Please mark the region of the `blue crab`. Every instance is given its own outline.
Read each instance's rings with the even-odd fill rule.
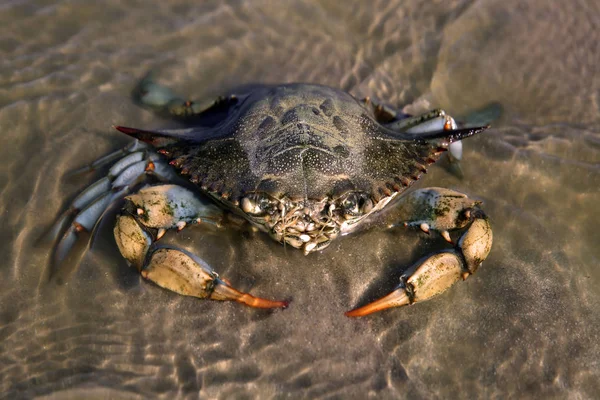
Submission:
[[[487,126],[459,128],[454,119],[442,110],[434,110],[418,116],[410,116],[367,99],[359,100],[347,93],[330,87],[308,84],[291,84],[258,87],[247,93],[221,97],[209,103],[187,101],[154,82],[149,75],[134,89],[134,97],[143,106],[186,122],[189,127],[181,129],[146,130],[117,126],[118,130],[137,139],[129,146],[90,164],[89,169],[114,162],[107,176],[93,184],[81,193],[54,227],[55,236],[64,231],[55,249],[55,262],[60,263],[76,241],[79,232],[92,230],[111,203],[118,199],[125,199],[114,228],[115,239],[122,256],[147,279],[162,287],[183,295],[219,300],[233,300],[258,308],[285,308],[289,303],[259,298],[236,290],[199,257],[181,249],[160,245],[160,239],[168,229],[180,230],[190,224],[221,221],[225,210],[238,215],[279,242],[309,253],[323,250],[335,239],[354,230],[372,215],[384,209],[392,200],[410,216],[403,224],[439,234],[453,246],[447,250],[432,255],[406,271],[395,290],[383,298],[346,313],[350,317],[362,316],[391,307],[410,304],[428,299],[475,272],[488,255],[492,244],[492,233],[489,221],[477,202],[458,192],[442,188],[429,188],[405,192],[452,144],[484,130]],[[459,232],[454,242],[449,234],[453,231]]]

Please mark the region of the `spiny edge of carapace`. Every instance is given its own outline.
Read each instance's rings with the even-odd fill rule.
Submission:
[[[415,181],[419,180],[422,174],[427,173],[427,167],[437,161],[443,153],[448,150],[447,146],[439,145],[434,150],[415,157],[410,163],[412,164],[412,171],[407,174],[394,176],[393,178],[384,180],[372,186],[369,196],[374,204],[378,204],[381,200],[402,192],[412,185]],[[176,149],[161,148],[156,151],[167,158],[172,158],[168,163],[178,169],[180,174],[187,176],[190,182],[199,186],[201,190],[205,192],[214,198],[224,200],[237,207],[243,198],[249,195],[256,193],[256,191],[242,191],[238,193],[234,193],[226,188],[223,182],[214,181],[210,182],[207,176],[202,176],[193,172],[186,165],[189,160],[189,155],[178,155]],[[297,199],[289,198],[286,193],[280,193],[274,196],[267,193],[276,200],[286,202],[286,201],[297,202],[302,201],[302,199]],[[332,202],[336,200],[331,196],[324,196],[323,199],[308,199],[317,202]],[[344,196],[343,194],[335,198],[340,198]]]
[[[418,157],[413,160],[413,164],[414,170],[407,175],[400,175],[393,177],[393,181],[386,180],[374,187],[372,192],[373,200],[377,203],[385,197],[388,197],[404,191],[420,178],[422,175],[427,173],[427,167],[437,162],[443,153],[448,150],[447,147],[440,146],[433,152],[423,157]],[[402,187],[398,187],[398,183],[403,186]]]

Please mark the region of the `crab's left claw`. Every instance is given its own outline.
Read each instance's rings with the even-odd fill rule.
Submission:
[[[426,209],[441,217],[438,221],[429,221],[429,225],[438,228],[446,229],[449,224],[448,216],[456,213],[462,217],[468,211],[469,221],[468,227],[458,241],[454,249],[432,255],[423,262],[408,269],[401,278],[400,285],[391,293],[365,306],[349,311],[345,315],[349,317],[360,317],[389,308],[407,305],[426,300],[445,291],[456,282],[467,277],[475,272],[487,257],[491,249],[493,236],[489,220],[481,210],[464,210],[457,209],[445,214],[436,210],[440,211],[440,206],[447,208],[452,204],[467,204],[465,197],[457,197],[449,191],[445,191],[436,198],[432,198],[432,193],[438,189],[433,188],[414,195],[413,200],[420,198],[421,204],[427,204]],[[463,223],[458,217],[453,226],[459,226]]]
[[[235,301],[256,308],[288,308],[289,302],[285,301],[274,301],[256,297],[239,291],[223,280],[202,260],[182,250],[170,248],[160,248],[151,254],[151,261],[141,269],[141,275],[145,278],[164,288],[183,295],[206,299],[226,301]]]
[[[206,299],[226,301],[235,301],[256,308],[286,308],[290,303],[286,301],[274,301],[256,297],[233,288],[227,281],[219,278],[216,272],[202,259],[182,249],[159,245],[158,242],[166,230],[180,230],[189,225],[204,221],[218,224],[221,218],[221,210],[205,200],[198,198],[189,190],[176,185],[160,185],[147,187],[125,198],[125,203],[118,217],[114,229],[114,236],[121,255],[140,272],[143,278],[150,280],[159,286],[182,295]]]

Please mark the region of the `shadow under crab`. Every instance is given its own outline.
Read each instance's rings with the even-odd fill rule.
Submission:
[[[247,93],[226,96],[205,104],[186,101],[155,82],[148,75],[135,89],[134,96],[141,105],[188,122],[189,128],[151,131],[125,127],[115,128],[141,141],[99,161],[93,167],[118,159],[107,176],[84,191],[57,225],[56,232],[71,215],[76,215],[56,247],[56,263],[67,255],[80,231],[93,229],[103,212],[113,200],[125,196],[125,204],[118,217],[114,232],[119,251],[144,277],[163,287],[184,295],[221,300],[234,300],[258,308],[285,308],[289,303],[258,298],[235,290],[198,257],[180,249],[162,246],[159,240],[167,229],[183,229],[186,225],[203,221],[220,221],[223,208],[241,216],[279,242],[303,250],[305,254],[325,249],[333,240],[352,231],[364,221],[400,196],[454,143],[484,130],[487,126],[458,128],[455,120],[440,109],[413,117],[368,100],[358,100],[347,93],[330,87],[308,84],[291,84],[255,87]],[[345,315],[362,316],[382,309],[428,299],[475,271],[491,250],[492,235],[488,219],[475,201],[460,193],[440,188],[416,190],[402,197],[399,206],[409,209],[406,225],[417,226],[424,231],[438,231],[446,241],[452,242],[448,231],[459,230],[462,234],[452,249],[433,255],[407,271],[398,288],[385,298]],[[168,184],[147,186],[131,194],[149,175]],[[182,176],[187,184],[173,185]],[[212,120],[210,125],[201,124],[201,120]]]

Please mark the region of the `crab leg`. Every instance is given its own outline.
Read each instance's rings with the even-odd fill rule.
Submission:
[[[185,119],[191,117],[197,116],[214,107],[238,101],[235,96],[223,97],[219,97],[212,101],[204,102],[198,102],[186,100],[179,96],[170,89],[154,82],[152,73],[148,73],[138,84],[133,92],[134,100],[139,104],[156,112],[170,116]]]
[[[221,218],[221,211],[212,204],[201,201],[191,191],[176,185],[161,185],[144,188],[137,193],[126,197],[126,202],[114,228],[115,239],[123,257],[136,267],[143,277],[164,288],[180,294],[204,299],[236,301],[252,307],[261,308],[287,308],[288,301],[273,301],[256,297],[236,290],[224,280],[220,279],[208,264],[201,259],[183,250],[171,247],[160,247],[155,243],[167,229],[181,229],[190,224],[206,220],[216,222]]]
[[[430,188],[415,191],[408,196],[404,205],[416,218],[406,223],[407,226],[418,226],[426,232],[433,230],[439,231],[446,240],[450,241],[449,230],[466,228],[454,248],[431,256],[424,261],[408,269],[400,279],[400,284],[389,294],[369,304],[345,313],[349,317],[359,317],[390,308],[407,305],[426,300],[443,292],[462,278],[464,280],[476,271],[490,252],[493,239],[491,227],[488,219],[478,207],[479,203],[469,199],[464,194],[441,188]]]
[[[76,242],[79,233],[92,231],[105,211],[115,199],[121,196],[123,192],[106,192],[97,198],[78,213],[69,226],[58,243],[54,252],[54,264],[57,265],[64,260],[73,246]]]
[[[73,171],[67,174],[67,176],[71,176],[93,171],[116,160],[121,160],[125,158],[129,154],[136,152],[142,151],[148,149],[148,146],[144,143],[137,140],[123,148],[111,153],[101,157],[88,165]]]
[[[417,133],[434,132],[444,130],[456,129],[456,124],[450,115],[446,115],[445,111],[440,109],[436,109],[421,115],[400,119],[387,124],[386,125],[391,129],[398,132]]]
[[[76,197],[69,207],[58,219],[48,233],[48,238],[55,239],[65,230],[65,226],[72,217],[74,215],[81,211],[87,205],[104,193],[111,189],[111,184],[109,179],[105,177],[91,185]]]
[[[173,178],[173,172],[163,162],[158,160],[158,155],[152,152],[142,151],[136,151],[127,155],[118,161],[111,167],[107,176],[95,182],[77,196],[70,206],[61,216],[49,231],[47,237],[51,240],[61,237],[55,248],[53,259],[53,264],[58,265],[64,260],[75,243],[79,233],[92,231],[112,203],[120,198],[138,184],[147,174],[151,174],[161,180],[168,180]],[[66,224],[70,225],[65,230]]]
[[[466,128],[458,129],[458,125],[455,120],[442,109],[436,109],[417,116],[403,116],[398,118],[397,114],[391,122],[383,122],[384,126],[397,134],[409,135],[416,139],[446,132],[451,132],[455,133],[455,137],[448,146],[448,170],[462,180],[463,174],[460,165],[460,160],[462,159],[463,147],[461,137],[469,136],[471,132],[479,131],[487,128],[487,125],[474,126],[471,128]]]
[[[122,178],[115,184],[112,183],[129,166],[144,159],[145,154],[141,152],[135,152],[127,155],[112,166],[107,176],[95,182],[89,186],[75,198],[68,209],[64,212],[51,229],[49,233],[49,238],[56,238],[64,229],[65,223],[74,215],[78,213],[88,205],[105,193],[123,184],[127,180]],[[78,172],[88,168],[89,167],[76,171]],[[156,156],[147,158],[150,160]],[[128,173],[129,177],[131,177],[131,173]]]
[[[433,132],[458,130],[457,124],[451,116],[447,115],[445,111],[440,109],[436,109],[421,115],[413,117],[409,117],[389,123],[386,126],[394,131],[417,135],[422,134],[427,134]],[[448,147],[449,161],[458,165],[458,163],[462,157],[462,141],[458,140],[452,142]]]

